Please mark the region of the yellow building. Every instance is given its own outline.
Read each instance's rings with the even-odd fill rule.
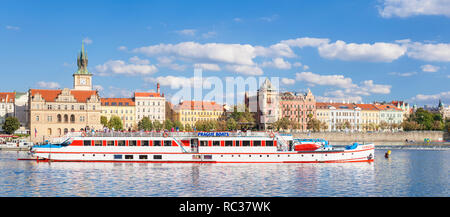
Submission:
[[[328,104],[319,102],[316,102],[316,119],[326,124],[327,127],[328,125],[328,129],[326,129],[326,131],[330,131],[330,120],[331,122],[330,115],[330,109],[328,108]]]
[[[371,104],[357,104],[358,107],[361,108],[361,128],[365,131],[369,131],[376,130],[378,125],[380,122],[379,116],[380,112],[379,110],[375,105]]]
[[[102,116],[106,116],[108,120],[109,121],[112,116],[116,116],[120,117],[122,121],[123,127],[125,130],[132,129],[137,125],[135,118],[135,102],[131,99],[133,98],[101,98],[101,114]]]
[[[190,101],[183,101],[173,107],[173,121],[180,121],[185,127],[187,123],[191,126],[194,126],[197,121],[205,120],[218,120],[224,113],[224,109],[222,105],[217,104],[214,102]]]

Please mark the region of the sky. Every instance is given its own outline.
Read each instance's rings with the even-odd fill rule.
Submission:
[[[279,82],[275,85],[282,91],[304,92],[310,89],[318,101],[363,102],[402,100],[419,106],[428,105],[436,106],[440,98],[445,105],[450,105],[450,0],[413,0],[281,1],[195,1],[131,1],[44,1],[0,0],[0,85],[0,92],[17,91],[26,91],[31,88],[51,89],[60,88],[73,88],[73,73],[77,71],[76,59],[83,41],[89,57],[88,69],[93,75],[93,84],[102,97],[131,97],[134,91],[155,91],[157,82],[161,84],[161,91],[172,101],[177,101],[181,87],[197,87],[194,78],[194,68],[201,69],[203,78],[214,77],[225,83],[226,77],[261,80],[276,78]],[[229,92],[223,83],[223,95],[242,96],[243,91]],[[207,85],[203,89],[203,96],[207,95],[213,88]]]

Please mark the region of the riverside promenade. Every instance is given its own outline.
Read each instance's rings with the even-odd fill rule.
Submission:
[[[291,132],[295,138],[322,138],[329,141],[331,143],[344,143],[359,142],[361,143],[366,142],[381,143],[404,144],[407,140],[409,145],[418,144],[418,145],[435,144],[450,145],[450,137],[447,132],[439,131],[401,131],[397,132],[309,132]],[[425,142],[425,139],[429,139],[431,141],[429,143]]]

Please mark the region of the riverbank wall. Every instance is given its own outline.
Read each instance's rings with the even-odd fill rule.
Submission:
[[[447,132],[439,131],[402,131],[400,132],[336,132],[309,132],[311,133],[303,132],[292,132],[293,138],[322,138],[331,142],[371,142],[405,142],[406,140],[410,141],[419,142],[424,142],[425,139],[429,139],[431,142],[446,141],[450,140],[450,136]]]

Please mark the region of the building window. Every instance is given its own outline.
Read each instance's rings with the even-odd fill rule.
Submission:
[[[50,128],[48,128],[47,133],[48,135],[52,135],[52,129]]]
[[[149,141],[145,140],[142,140],[141,142],[141,146],[149,146]]]
[[[48,122],[52,122],[52,116],[48,116],[47,119]]]
[[[39,121],[39,116],[36,116],[36,121]]]
[[[102,146],[102,140],[95,140],[94,145],[97,146]]]

